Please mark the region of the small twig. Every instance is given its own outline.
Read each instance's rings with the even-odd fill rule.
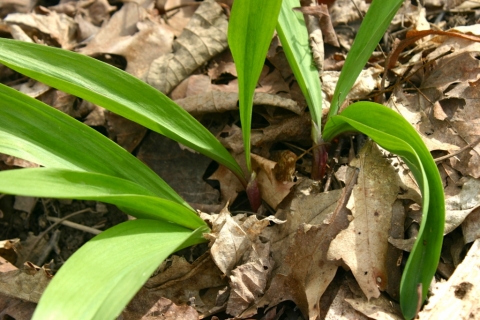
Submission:
[[[47,217],[47,220],[52,221],[56,223],[60,223],[63,225],[80,230],[86,232],[91,233],[96,235],[102,232],[103,231],[90,227],[86,226],[66,220],[65,218],[59,219],[61,218],[51,217]]]
[[[458,150],[453,153],[443,156],[439,157],[434,159],[435,162],[438,163],[444,160],[455,156],[463,152],[468,149],[472,148],[479,143],[480,143],[480,137],[479,139]]]
[[[73,213],[63,218],[59,221],[54,223],[38,236],[37,240],[35,241],[31,247],[30,252],[27,256],[25,260],[28,261],[30,257],[31,254],[38,244],[42,238],[46,235],[54,228],[59,225],[62,221],[66,220],[76,215],[87,212],[91,212],[93,211],[89,208],[82,210]]]
[[[36,265],[38,266],[42,266],[50,253],[55,246],[58,246],[58,242],[60,238],[61,231],[59,230],[55,230],[47,245],[45,247],[42,254],[37,260]]]

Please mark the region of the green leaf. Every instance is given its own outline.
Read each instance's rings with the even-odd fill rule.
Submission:
[[[424,301],[431,281],[435,273],[439,260],[442,245],[445,216],[445,208],[443,186],[437,167],[429,151],[416,131],[403,117],[386,107],[372,102],[357,102],[348,107],[339,115],[331,117],[324,128],[323,137],[327,142],[342,133],[350,131],[358,131],[367,135],[385,149],[400,156],[411,170],[419,186],[423,196],[422,211],[422,219],[418,236],[407,262],[401,281],[400,292],[400,304],[404,317],[410,319],[415,316],[419,298],[417,292],[418,285],[422,284],[422,294],[421,301]]]
[[[276,24],[281,5],[282,0],[243,0],[234,2],[232,9],[228,30],[228,41],[232,55],[234,59],[238,76],[240,114],[247,167],[251,173],[250,144],[251,120],[252,114],[254,91],[264,64],[267,51],[271,41]]]
[[[0,172],[0,193],[29,196],[101,201],[116,205],[128,210],[130,214],[140,218],[165,220],[192,229],[207,225],[193,210],[181,204],[155,196],[153,192],[137,184],[130,181],[102,174],[51,168],[31,168],[29,169],[9,170]]]
[[[183,144],[213,159],[233,171],[239,178],[244,179],[242,170],[234,159],[215,137],[187,112],[162,93],[147,84],[123,71],[114,67],[86,56],[60,49],[41,45],[5,39],[0,39],[0,62],[12,69],[55,88],[92,102]]]
[[[142,162],[122,148],[98,132],[63,113],[41,102],[3,85],[0,85],[0,152],[19,157],[47,167],[68,169],[95,172],[126,179],[137,183],[152,191],[159,196],[189,206],[186,202],[167,184]]]
[[[391,21],[402,4],[405,0],[373,0],[367,13],[365,16],[346,59],[332,98],[331,106],[328,117],[331,117],[335,115],[349,92],[372,53],[387,29]]]
[[[199,243],[206,242],[201,233],[209,231],[204,227],[192,231],[179,226],[160,221],[139,219],[125,222],[115,226],[95,237],[84,245],[72,256],[66,262],[52,280],[43,294],[35,311],[33,319],[114,319],[119,315],[125,306],[151,275],[160,264],[164,260],[172,253],[180,249]]]
[[[302,92],[307,102],[313,121],[315,125],[312,130],[312,138],[315,143],[318,143],[321,136],[322,98],[321,85],[318,71],[314,64],[309,45],[309,39],[303,15],[299,12],[293,11],[292,8],[301,6],[299,0],[283,0],[278,20],[277,28],[277,32],[287,59]]]

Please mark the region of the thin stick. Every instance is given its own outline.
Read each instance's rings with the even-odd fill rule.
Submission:
[[[468,149],[472,148],[479,143],[480,143],[480,137],[479,139],[458,150],[453,153],[443,156],[439,157],[434,159],[435,162],[438,163],[444,160],[455,156],[463,152]]]
[[[68,219],[78,214],[84,213],[87,212],[91,212],[93,211],[89,208],[82,210],[73,213],[63,218],[58,222],[56,222],[49,227],[43,232],[42,232],[34,243],[31,247],[30,252],[27,256],[25,260],[29,260],[31,254],[38,244],[43,237],[49,232],[63,221]]]
[[[80,230],[86,232],[91,233],[96,235],[102,232],[103,231],[90,227],[86,226],[76,223],[70,221],[66,221],[63,217],[62,219],[54,217],[47,217],[47,220],[52,221],[56,223],[60,223],[63,225]]]

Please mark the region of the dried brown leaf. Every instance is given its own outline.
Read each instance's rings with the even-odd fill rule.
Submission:
[[[58,14],[54,11],[49,11],[46,9],[46,14],[38,14],[30,13],[26,14],[22,13],[17,13],[9,14],[3,21],[11,25],[19,25],[32,39],[35,34],[39,38],[38,33],[43,34],[47,41],[49,36],[53,41],[52,45],[58,46],[68,50],[72,49],[76,44],[76,39],[77,25],[73,19],[64,14]]]
[[[164,93],[168,93],[195,70],[213,57],[227,48],[227,29],[228,23],[223,11],[222,7],[212,0],[207,0],[201,4],[180,36],[173,42],[173,49],[174,53],[163,55],[152,62],[147,77],[147,82]]]
[[[37,303],[50,280],[52,276],[46,269],[37,267],[30,263],[25,263],[20,269],[6,272],[0,274],[0,293],[27,301]]]
[[[199,115],[207,113],[220,113],[228,111],[237,111],[238,92],[223,92],[214,90],[209,92],[195,95],[182,99],[176,100],[176,103],[183,107],[187,111],[193,115]],[[279,96],[266,93],[259,93],[255,93],[253,104],[258,105],[275,107],[285,109],[293,112],[297,114],[302,114],[303,110],[296,102],[290,99],[283,98]]]
[[[84,48],[80,49],[80,52],[87,55],[114,54],[123,56],[127,61],[126,71],[131,74],[145,81],[150,64],[157,58],[159,54],[165,54],[171,52],[171,46],[173,42],[173,33],[164,25],[159,24],[146,19],[146,10],[134,2],[127,2],[120,10],[116,12],[108,22]]]
[[[169,262],[170,266],[165,270],[149,279],[144,286],[131,301],[126,310],[134,315],[139,313],[148,316],[156,309],[164,305],[162,298],[169,299],[179,306],[187,304],[193,307],[201,314],[215,307],[216,298],[220,289],[225,287],[226,281],[208,254],[205,254],[191,264],[187,263],[184,258],[175,257]],[[186,316],[191,316],[191,308],[180,307],[181,312],[185,312]]]
[[[111,112],[105,112],[106,127],[109,135],[109,138],[116,142],[125,149],[131,153],[139,144],[147,133],[147,129],[144,127],[132,121]]]
[[[373,297],[378,299],[381,290],[385,290],[388,281],[385,266],[386,255],[388,247],[387,241],[391,224],[392,206],[400,189],[397,176],[393,168],[373,142],[367,142],[359,153],[359,158],[353,160],[351,164],[360,168],[360,174],[352,195],[347,206],[353,212],[353,219],[348,228],[344,230],[332,241],[328,253],[329,259],[342,259],[350,268],[360,286],[368,299]]]
[[[242,314],[243,317],[255,314],[257,308],[268,304],[270,308],[283,301],[290,300],[294,301],[307,319],[316,319],[320,314],[320,298],[337,271],[337,264],[326,259],[326,252],[330,242],[340,230],[347,227],[348,223],[345,207],[340,203],[339,210],[335,210],[338,199],[343,195],[343,190],[338,190],[326,193],[318,193],[318,185],[310,180],[304,180],[295,189],[295,193],[282,204],[282,208],[277,211],[277,218],[287,220],[284,224],[274,226],[265,230],[263,236],[272,240],[272,254],[277,267],[274,271],[271,283],[266,293],[257,303]]]
[[[220,204],[224,207],[227,203],[233,203],[237,197],[239,192],[243,191],[244,188],[239,179],[228,169],[224,166],[220,165],[218,169],[209,177],[206,179],[211,180],[217,180],[220,184],[220,189],[221,199]]]

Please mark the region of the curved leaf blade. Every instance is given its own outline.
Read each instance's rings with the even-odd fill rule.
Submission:
[[[107,64],[89,57],[79,54],[56,48],[6,39],[0,39],[0,62],[14,70],[46,84],[99,105],[120,115],[183,144],[209,157],[225,166],[234,172],[239,178],[243,179],[243,172],[235,160],[217,139],[193,117],[162,93],[142,81],[123,71]]]
[[[409,167],[418,183],[423,196],[422,215],[422,221],[417,239],[408,259],[401,281],[400,292],[400,303],[403,315],[409,319],[415,317],[419,298],[417,292],[418,285],[422,284],[422,296],[420,300],[424,301],[431,281],[435,273],[440,257],[445,219],[445,206],[443,186],[437,167],[430,153],[416,131],[403,117],[386,107],[372,102],[357,102],[348,107],[339,115],[330,118],[325,127],[323,132],[325,140],[330,140],[341,133],[351,131],[358,131],[367,135],[385,149],[400,156]]]
[[[19,157],[47,167],[51,167],[95,172],[126,179],[137,183],[152,191],[157,195],[184,205],[189,206],[175,191],[142,162],[122,148],[98,132],[61,112],[39,101],[10,88],[0,84],[0,152]]]
[[[264,63],[267,51],[271,41],[276,24],[281,5],[282,0],[266,0],[262,1],[254,0],[243,0],[234,2],[231,13],[228,29],[228,42],[235,63],[238,76],[239,96],[240,115],[247,167],[251,173],[250,144],[251,120],[252,115],[254,91],[261,73]]]
[[[307,102],[313,121],[316,125],[312,130],[312,138],[317,144],[321,136],[322,99],[321,84],[319,74],[317,69],[314,64],[311,51],[309,45],[309,39],[303,15],[299,12],[293,11],[292,8],[301,6],[299,0],[283,0],[282,5],[278,19],[277,32],[287,59],[302,92]]]
[[[54,277],[44,293],[35,311],[33,319],[113,319],[117,317],[129,301],[147,280],[160,264],[164,260],[172,253],[180,249],[199,243],[206,242],[201,233],[209,231],[204,227],[192,231],[179,226],[160,221],[139,219],[128,221],[111,228],[92,239],[71,256]]]
[[[346,59],[334,92],[328,117],[336,115],[340,106],[343,102],[375,48],[387,29],[391,21],[402,4],[405,0],[373,0],[365,16]]]
[[[157,197],[154,193],[134,182],[102,174],[51,168],[30,168],[28,169],[9,170],[0,172],[0,192],[10,194],[29,196],[85,200],[94,200],[114,204],[128,210],[130,214],[139,218],[165,220],[191,229],[195,229],[201,226],[206,226],[205,222],[191,209],[175,202]]]

